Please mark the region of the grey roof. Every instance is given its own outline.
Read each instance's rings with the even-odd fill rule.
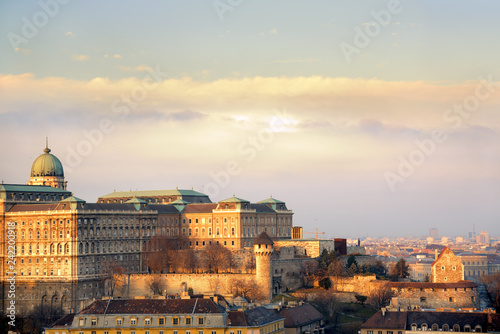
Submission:
[[[284,318],[274,310],[270,310],[263,307],[258,307],[243,311],[232,311],[228,312],[227,323],[228,326],[237,327],[253,327],[260,326],[278,321]]]
[[[0,184],[0,192],[16,192],[39,193],[58,193],[71,194],[71,192],[64,190],[48,186],[33,185],[13,184]]]
[[[263,232],[253,241],[254,245],[260,244],[264,244],[273,245],[274,243],[271,238],[270,238],[266,232]]]
[[[96,301],[77,314],[187,314],[218,313],[222,313],[219,307],[210,299],[204,299],[195,298],[191,299],[124,299],[102,300]]]
[[[135,191],[116,191],[100,197],[101,198],[105,198],[128,197],[145,197],[166,196],[173,196],[177,195],[186,196],[201,196],[208,197],[207,195],[193,190],[174,189],[172,190],[157,190]]]
[[[291,308],[286,308],[282,309],[279,313],[285,320],[284,325],[289,328],[303,326],[311,323],[318,322],[324,319],[324,316],[318,311],[310,304],[306,303],[297,307]]]
[[[473,329],[478,325],[482,327],[484,332],[488,325],[488,313],[470,312],[448,312],[428,311],[424,312],[420,311],[408,311],[406,329],[410,330],[412,324],[416,324],[419,329],[422,324],[426,324],[430,328],[433,324],[437,324],[441,328],[446,324],[452,329],[454,325],[459,325],[462,332],[465,326],[468,325]]]

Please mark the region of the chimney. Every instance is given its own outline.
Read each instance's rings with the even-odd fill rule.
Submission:
[[[386,309],[384,306],[382,309],[381,307],[382,316],[385,317]]]
[[[438,249],[435,249],[435,260],[439,259],[438,258]]]

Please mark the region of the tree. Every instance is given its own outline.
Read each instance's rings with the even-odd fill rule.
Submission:
[[[356,294],[355,296],[356,300],[362,304],[363,306],[364,304],[364,303],[367,299],[369,297],[365,296]]]
[[[346,275],[346,273],[345,268],[343,264],[339,259],[335,259],[329,266],[328,269],[328,273],[331,278],[332,278],[333,288],[337,291],[338,291],[340,286],[340,291],[342,291]]]
[[[107,261],[103,264],[101,273],[103,274],[102,281],[104,282],[104,286],[105,290],[104,294],[108,296],[114,296],[115,292],[121,291],[125,285],[125,277],[126,269],[118,264],[118,263],[111,259]]]
[[[350,254],[347,260],[346,266],[348,275],[350,276],[354,276],[354,274],[358,272],[358,265],[355,256],[356,255]]]
[[[379,309],[388,305],[393,297],[395,296],[395,292],[389,287],[385,284],[380,284],[379,287],[372,291],[371,295],[370,296],[370,303],[374,305],[377,309]]]
[[[318,261],[314,260],[310,260],[302,264],[301,271],[302,274],[305,279],[305,285],[307,286],[311,286],[314,282],[316,278],[316,273],[318,269]]]
[[[223,270],[229,267],[232,261],[232,255],[231,251],[222,245],[217,243],[213,243],[206,246],[205,247],[201,254],[201,258],[202,258],[206,266],[209,273],[219,273],[219,270]]]
[[[391,279],[396,280],[399,278],[405,278],[409,276],[409,266],[403,258],[400,258],[397,263],[392,266],[390,272],[389,277],[390,275]]]
[[[325,291],[324,292],[316,293],[312,299],[311,302],[316,309],[325,316],[326,322],[332,324],[336,327],[340,313],[338,312],[340,307],[340,303],[336,296],[333,292]]]
[[[370,272],[375,274],[380,277],[386,277],[387,273],[387,269],[383,262],[381,260],[377,260],[374,264],[370,266]]]
[[[500,311],[500,273],[491,274],[480,277],[480,281],[485,288],[487,296],[491,304],[495,309],[498,314]]]
[[[230,282],[230,289],[231,293],[235,296],[240,296],[246,299],[251,301],[256,300],[262,300],[266,298],[266,296],[254,280],[248,280],[241,278],[233,278]]]
[[[153,295],[162,295],[164,290],[166,286],[164,281],[161,279],[161,275],[159,274],[149,274],[148,276],[147,274],[146,282],[150,290]]]

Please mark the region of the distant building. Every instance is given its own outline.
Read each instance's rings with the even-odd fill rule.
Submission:
[[[481,254],[475,253],[465,252],[458,255],[462,262],[463,262],[464,266],[465,279],[477,279],[489,273],[488,262],[488,258],[486,254]]]
[[[435,240],[437,240],[439,237],[439,233],[437,228],[431,228],[429,231],[429,236],[433,238]]]
[[[490,241],[489,235],[486,231],[482,231],[479,235],[476,236],[476,243],[485,245],[489,245]]]

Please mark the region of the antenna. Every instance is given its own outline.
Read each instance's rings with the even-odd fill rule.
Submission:
[[[46,148],[48,148],[48,136],[46,136]]]

